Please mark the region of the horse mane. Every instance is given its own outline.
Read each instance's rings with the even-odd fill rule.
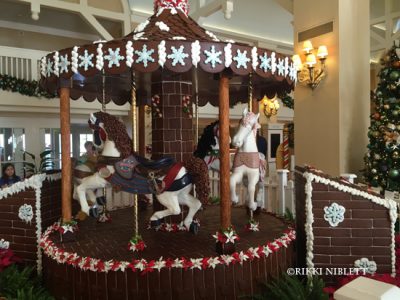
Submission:
[[[125,158],[132,154],[133,150],[132,145],[132,141],[127,132],[125,124],[118,120],[116,117],[104,112],[99,111],[93,114],[98,119],[104,124],[104,128],[108,135],[109,140],[113,141],[117,149],[121,154],[121,158]]]
[[[216,146],[216,142],[214,138],[214,128],[215,126],[219,126],[219,121],[214,121],[214,122],[206,126],[198,142],[197,147],[193,154],[194,156],[199,158],[204,159],[207,155],[212,149],[211,145],[212,146]]]

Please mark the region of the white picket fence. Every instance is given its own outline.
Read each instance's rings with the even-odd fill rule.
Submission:
[[[278,170],[276,175],[271,176],[265,180],[263,184],[264,192],[260,192],[262,204],[262,207],[268,211],[279,215],[283,215],[287,207],[295,217],[295,193],[293,180],[288,180],[289,171],[285,170]],[[210,185],[210,197],[220,197],[220,187],[219,172],[213,171],[209,171]],[[236,191],[239,196],[239,204],[246,204],[246,199],[247,189],[244,184],[237,185]]]

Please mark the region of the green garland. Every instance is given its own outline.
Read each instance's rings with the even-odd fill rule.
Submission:
[[[44,97],[49,99],[51,98],[55,98],[56,95],[52,95],[40,89],[38,82],[34,80],[30,81],[22,79],[17,78],[12,76],[0,74],[0,87],[2,90],[20,93],[20,94],[33,97]]]
[[[294,99],[286,93],[287,94],[285,94],[281,97],[280,98],[285,106],[291,109],[294,109]]]

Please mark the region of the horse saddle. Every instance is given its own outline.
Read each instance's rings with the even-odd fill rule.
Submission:
[[[170,157],[166,157],[155,161],[153,160],[149,160],[145,158],[140,156],[136,156],[136,159],[138,163],[136,166],[136,169],[138,173],[147,178],[153,178],[160,177],[166,175],[171,168],[176,162],[175,159],[174,159]]]
[[[130,156],[122,160],[120,160],[114,163],[115,170],[118,175],[124,179],[128,180],[133,178],[135,171],[136,166],[139,164],[138,159],[137,161],[136,156],[132,155],[130,155]]]

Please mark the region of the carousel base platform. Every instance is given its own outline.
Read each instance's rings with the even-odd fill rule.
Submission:
[[[198,214],[201,224],[199,233],[157,231],[147,228],[149,219],[152,213],[151,209],[139,213],[140,234],[147,246],[143,251],[134,253],[128,250],[128,243],[133,234],[133,208],[111,212],[112,221],[108,223],[98,223],[93,218],[79,223],[79,230],[75,233],[76,241],[65,243],[60,242],[60,234],[57,230],[57,225],[48,228],[42,238],[41,245],[43,252],[43,275],[45,284],[56,299],[175,299],[238,299],[242,296],[257,294],[260,290],[260,284],[268,281],[286,271],[293,263],[293,248],[294,232],[280,219],[265,213],[255,216],[260,225],[260,232],[247,231],[244,226],[247,221],[246,210],[242,208],[232,208],[232,222],[240,238],[235,244],[236,252],[230,255],[219,256],[216,252],[216,241],[213,236],[219,228],[219,206],[207,206]]]

